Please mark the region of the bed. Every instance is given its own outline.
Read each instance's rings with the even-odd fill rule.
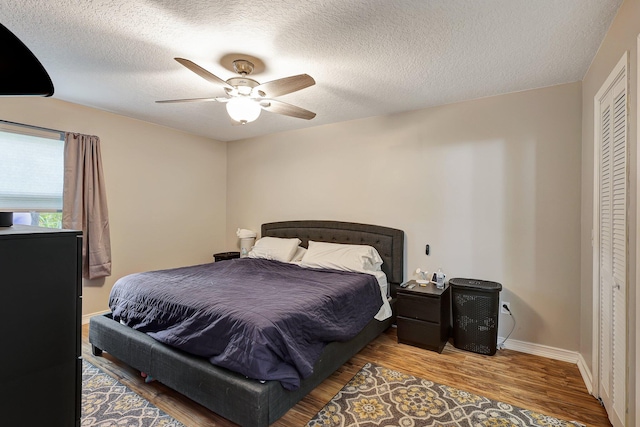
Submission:
[[[381,321],[371,319],[351,340],[329,342],[322,350],[313,367],[312,373],[304,378],[292,389],[285,388],[279,380],[258,381],[224,367],[213,365],[207,358],[193,355],[160,342],[146,334],[113,320],[113,313],[91,317],[89,337],[94,355],[98,356],[105,351],[137,370],[150,373],[157,380],[222,416],[242,426],[267,426],[277,420],[309,392],[393,323],[393,316]],[[299,238],[303,247],[308,247],[309,241],[373,246],[383,260],[381,267],[389,284],[390,304],[394,306],[396,289],[403,280],[403,269],[404,233],[400,230],[381,226],[333,221],[305,221],[270,222],[261,226],[261,237],[274,237],[284,239]]]

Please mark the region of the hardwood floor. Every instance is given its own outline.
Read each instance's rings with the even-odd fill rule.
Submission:
[[[396,328],[390,328],[350,360],[301,401],[272,426],[285,427],[300,427],[305,425],[359,370],[365,363],[370,362],[511,404],[570,421],[577,421],[590,427],[610,426],[605,410],[587,390],[576,365],[510,350],[500,350],[493,356],[485,356],[457,349],[449,343],[441,354],[397,343]],[[116,378],[131,389],[189,427],[230,427],[235,425],[157,382],[146,384],[139,373],[106,353],[101,357],[93,357],[88,340],[89,325],[83,325],[83,358]]]

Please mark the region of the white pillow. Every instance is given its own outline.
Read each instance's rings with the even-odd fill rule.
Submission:
[[[258,258],[281,261],[282,262],[290,262],[296,252],[298,245],[302,242],[297,238],[287,238],[263,237],[256,242],[252,249],[248,254],[248,258]]]
[[[363,272],[380,271],[383,261],[376,249],[367,245],[360,245],[340,244],[321,242],[309,241],[309,247],[302,260],[300,265],[304,267],[315,268],[323,268],[359,272]]]
[[[291,260],[291,262],[300,262],[305,254],[307,250],[307,249],[301,246],[298,246]]]

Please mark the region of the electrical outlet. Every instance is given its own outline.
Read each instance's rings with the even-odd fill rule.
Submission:
[[[504,300],[501,304],[501,313],[504,314],[510,314],[510,302],[506,302]],[[508,306],[507,307],[507,309],[505,309],[504,305]]]

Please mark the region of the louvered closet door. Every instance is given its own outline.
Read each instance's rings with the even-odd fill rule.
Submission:
[[[626,66],[618,75],[613,84],[600,100],[600,144],[599,227],[600,231],[599,242],[600,281],[599,285],[600,315],[599,348],[599,392],[613,426],[624,426],[626,407],[627,345],[626,341],[627,319],[626,296],[627,242],[627,89]]]

